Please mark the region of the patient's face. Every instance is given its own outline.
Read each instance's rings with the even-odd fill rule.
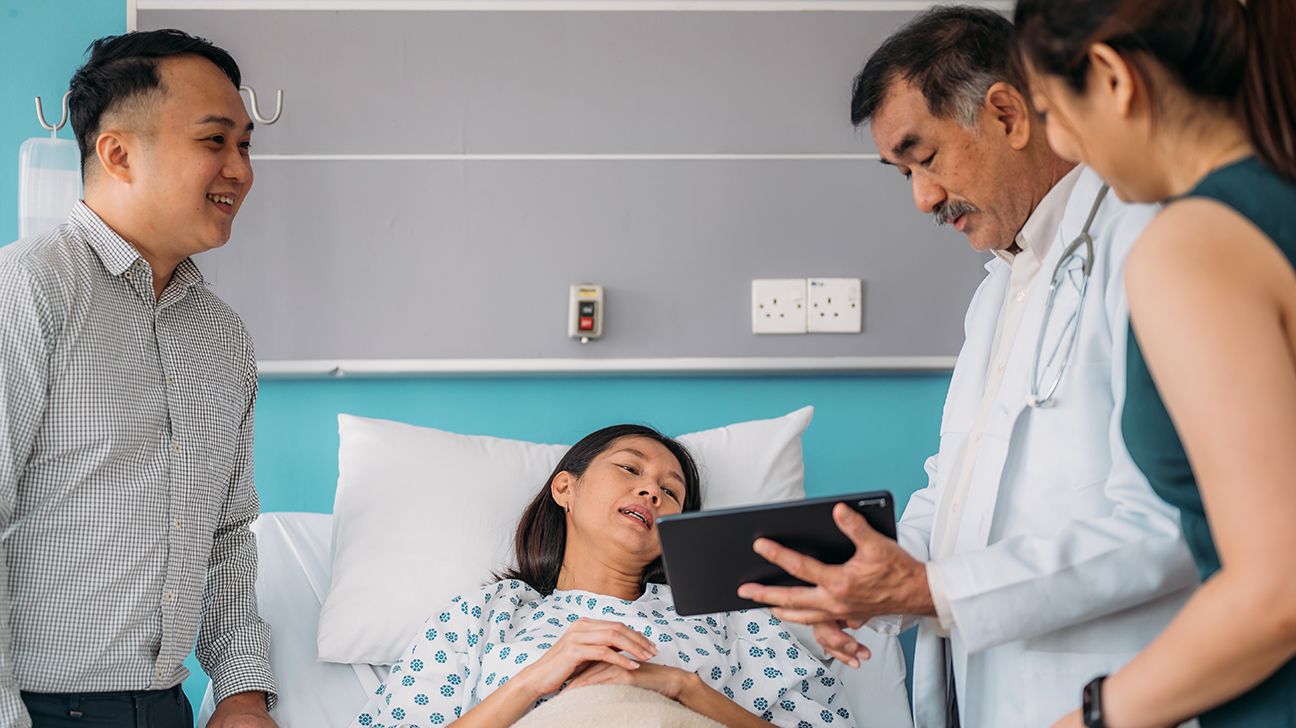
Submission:
[[[652,439],[641,437],[625,437],[617,440],[595,459],[573,486],[571,497],[571,518],[578,535],[587,538],[601,550],[605,547],[618,547],[635,560],[647,564],[661,555],[656,521],[662,516],[681,513],[683,507],[686,485],[679,462],[666,447]]]

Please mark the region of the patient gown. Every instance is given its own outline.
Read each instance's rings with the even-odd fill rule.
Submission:
[[[556,591],[546,597],[518,580],[506,580],[453,599],[446,609],[431,616],[352,725],[364,728],[424,727],[449,724],[537,659],[558,640],[568,625],[582,618],[621,622],[643,634],[658,645],[658,653],[652,662],[698,673],[708,684],[754,714],[778,726],[797,728],[855,726],[839,685],[823,665],[765,609],[692,617],[676,615],[669,587],[650,583],[642,596],[632,602],[582,591]]]

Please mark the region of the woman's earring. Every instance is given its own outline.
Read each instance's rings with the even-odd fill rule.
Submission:
[[[564,507],[566,508],[565,509],[566,513],[570,514],[571,510],[569,505]]]

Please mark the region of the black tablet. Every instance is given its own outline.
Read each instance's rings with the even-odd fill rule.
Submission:
[[[892,539],[896,537],[893,497],[888,491],[868,492],[720,510],[694,512],[662,517],[657,524],[661,538],[664,564],[678,614],[685,616],[767,606],[738,597],[737,590],[742,583],[756,583],[779,586],[802,586],[807,584],[761,558],[751,548],[757,538],[765,537],[829,564],[841,564],[853,557],[855,546],[833,521],[832,510],[837,503],[846,503],[864,516],[874,529]]]

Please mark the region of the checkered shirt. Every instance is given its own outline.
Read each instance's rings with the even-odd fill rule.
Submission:
[[[183,662],[194,645],[218,700],[240,691],[266,691],[272,701],[275,688],[268,661],[269,627],[258,617],[254,587],[257,565],[255,539],[248,527],[260,510],[252,479],[252,439],[257,380],[252,343],[238,316],[207,288],[195,263],[185,259],[156,301],[149,264],[82,202],[62,227],[0,250],[0,571],[0,726],[30,726],[18,692],[86,692],[165,689],[186,679]]]

